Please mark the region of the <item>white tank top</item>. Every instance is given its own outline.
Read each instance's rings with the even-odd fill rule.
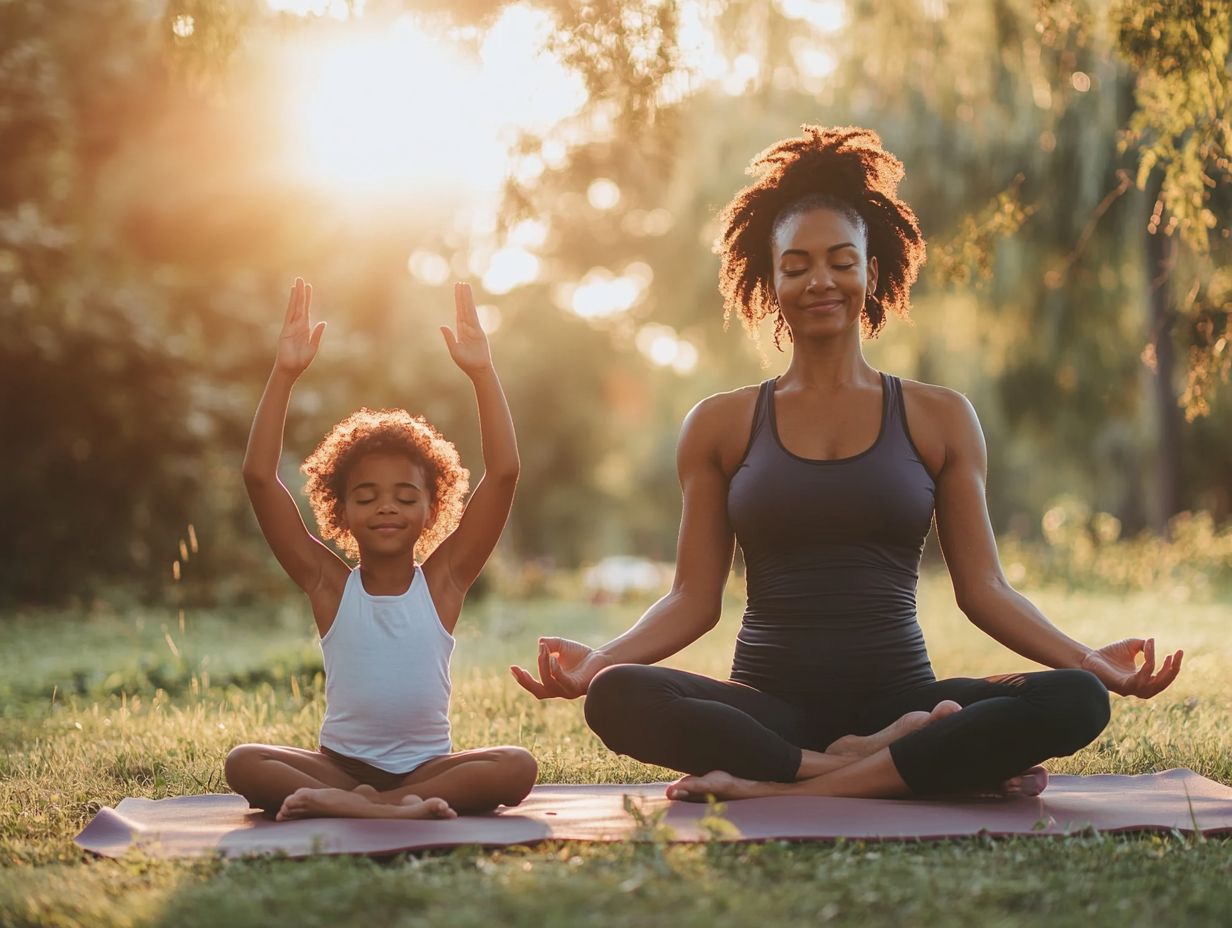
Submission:
[[[334,623],[321,639],[326,679],[326,711],[320,734],[320,745],[390,773],[407,773],[429,759],[451,753],[451,735],[448,711],[451,692],[449,661],[456,641],[442,626],[421,569],[418,565],[408,590],[400,595],[371,595],[364,590],[359,567],[350,572]]]

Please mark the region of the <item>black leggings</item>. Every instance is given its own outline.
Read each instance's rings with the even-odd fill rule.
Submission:
[[[906,785],[917,795],[990,788],[1048,758],[1072,754],[1093,741],[1108,723],[1110,713],[1107,689],[1091,672],[1067,669],[984,678],[957,678],[930,683],[884,697],[875,696],[856,704],[840,694],[804,699],[772,695],[738,683],[717,680],[669,668],[629,664],[606,668],[591,681],[585,705],[586,722],[612,751],[693,775],[720,769],[746,779],[792,782],[800,766],[802,749],[821,751],[842,734],[872,734],[911,710],[930,710],[943,699],[958,702],[964,709],[901,738],[890,746],[892,760]]]

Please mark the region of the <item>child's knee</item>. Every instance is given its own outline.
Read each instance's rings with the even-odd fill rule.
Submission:
[[[502,778],[507,788],[506,797],[501,801],[506,805],[517,805],[529,794],[537,779],[538,765],[534,756],[524,748],[516,747],[496,748],[502,771]]]
[[[229,786],[236,792],[244,794],[252,787],[254,770],[264,756],[265,746],[256,744],[244,744],[231,749],[224,763],[224,776]]]

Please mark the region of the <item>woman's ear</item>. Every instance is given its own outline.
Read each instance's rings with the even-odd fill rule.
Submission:
[[[870,296],[876,294],[878,279],[878,262],[875,256],[868,257],[867,272],[867,292]]]

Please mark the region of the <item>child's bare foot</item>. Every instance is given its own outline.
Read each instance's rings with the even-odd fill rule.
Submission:
[[[374,801],[355,791],[331,788],[301,788],[285,800],[277,816],[278,821],[314,817],[342,817],[420,819],[446,819],[456,817],[456,813],[440,798],[424,800],[417,796],[406,796],[397,804]]]
[[[705,802],[712,795],[721,800],[751,798],[766,796],[776,793],[778,784],[753,781],[735,777],[724,771],[713,771],[703,776],[685,776],[668,786],[666,792],[668,799],[698,802]]]
[[[908,712],[885,728],[869,736],[846,735],[836,740],[826,748],[825,753],[832,755],[847,755],[859,757],[870,756],[906,735],[947,716],[961,711],[961,705],[951,700],[946,700],[937,704],[931,712],[918,711]]]

